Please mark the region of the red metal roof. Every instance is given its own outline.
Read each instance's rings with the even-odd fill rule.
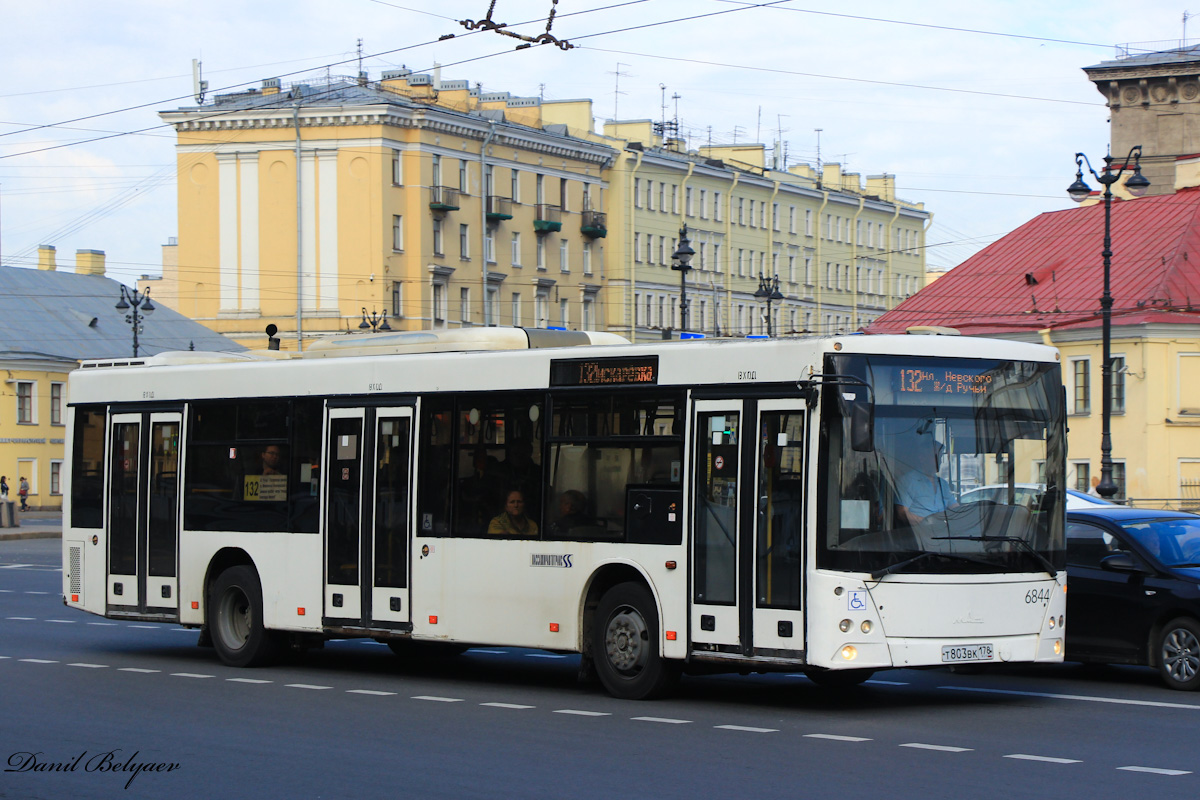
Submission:
[[[915,325],[939,325],[957,328],[966,335],[984,335],[1055,328],[1099,326],[1103,276],[1104,205],[1099,204],[1042,214],[979,252],[875,321],[867,330],[872,333],[897,333]],[[1114,325],[1147,323],[1200,323],[1200,187],[1170,194],[1113,202],[1111,232],[1112,254],[1110,270]]]

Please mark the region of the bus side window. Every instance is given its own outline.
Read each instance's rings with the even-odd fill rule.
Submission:
[[[418,471],[418,501],[417,536],[448,536],[450,531],[450,512],[453,458],[453,400],[449,398],[431,398],[424,401],[422,411]]]

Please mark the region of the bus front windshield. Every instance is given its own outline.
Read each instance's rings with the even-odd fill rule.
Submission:
[[[1059,367],[1050,363],[972,359],[847,355],[827,358],[822,410],[822,502],[818,504],[818,568],[869,573],[876,577],[894,573],[958,574],[1012,572],[1058,572],[1064,568],[1064,509],[1065,427]]]

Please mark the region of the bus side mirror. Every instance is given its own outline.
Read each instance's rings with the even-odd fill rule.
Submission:
[[[852,449],[857,452],[874,452],[873,437],[874,418],[873,411],[873,404],[869,401],[859,401],[853,403],[850,408],[850,437]]]

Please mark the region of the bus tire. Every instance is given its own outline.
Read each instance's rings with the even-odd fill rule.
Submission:
[[[595,623],[592,627],[592,652],[599,681],[610,694],[621,699],[644,700],[660,696],[674,683],[679,673],[677,666],[660,655],[659,648],[660,636],[658,615],[652,595],[644,585],[636,582],[625,582],[610,588],[602,597],[596,610]]]
[[[256,571],[250,566],[240,565],[224,570],[210,587],[208,628],[211,634],[213,645],[223,663],[235,667],[254,667],[269,663],[277,654],[276,639],[263,627],[263,609],[261,583]]]
[[[822,688],[843,689],[857,686],[871,678],[875,671],[871,669],[846,669],[842,670],[811,670],[805,672],[806,677]]]

